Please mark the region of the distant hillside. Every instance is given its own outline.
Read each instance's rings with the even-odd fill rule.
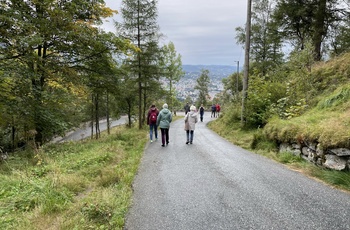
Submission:
[[[183,65],[183,71],[185,71],[186,75],[189,76],[199,76],[202,70],[209,70],[209,74],[211,78],[221,78],[219,79],[225,78],[232,74],[237,72],[237,66],[219,65]]]

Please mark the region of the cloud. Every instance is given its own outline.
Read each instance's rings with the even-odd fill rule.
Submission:
[[[235,61],[243,62],[244,56],[244,51],[241,46],[236,44],[235,35],[235,28],[244,26],[246,19],[246,1],[230,0],[221,0],[217,1],[211,0],[158,0],[158,23],[160,27],[160,32],[165,35],[163,43],[173,42],[178,53],[181,54],[183,64],[197,64],[210,65],[214,64],[221,65],[235,65]],[[107,6],[114,9],[120,10],[121,0],[105,0]],[[112,23],[105,23],[104,26],[108,31],[114,31]]]

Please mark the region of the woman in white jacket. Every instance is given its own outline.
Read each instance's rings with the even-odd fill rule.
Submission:
[[[190,108],[190,112],[187,113],[184,119],[185,119],[185,128],[187,139],[186,144],[190,143],[191,144],[193,143],[193,139],[194,135],[195,125],[198,121],[198,115],[196,111],[196,108],[193,104]]]

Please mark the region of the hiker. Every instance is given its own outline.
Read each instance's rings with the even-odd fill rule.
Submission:
[[[149,136],[150,134],[150,141],[152,144],[153,140],[153,130],[154,132],[155,140],[159,139],[158,138],[157,125],[157,119],[159,112],[159,111],[155,105],[153,104],[152,104],[148,112],[147,121],[147,125],[149,125],[150,129]]]
[[[214,104],[213,103],[211,109],[212,113],[211,111],[211,117],[214,117],[215,119],[216,111],[216,105]]]
[[[159,126],[161,131],[162,141],[162,145],[160,146],[164,147],[164,146],[169,144],[169,132],[170,124],[172,120],[172,114],[168,108],[168,106],[166,103],[163,105],[163,109],[159,112],[157,119],[157,126]]]
[[[185,115],[190,111],[190,107],[188,101],[184,107]]]
[[[203,122],[204,111],[204,107],[202,103],[199,110],[200,114],[200,121]]]
[[[190,112],[188,113],[187,114],[184,119],[185,121],[185,127],[186,135],[187,139],[186,144],[190,143],[191,145],[193,142],[195,126],[196,122],[197,124],[198,119],[198,115],[196,111],[196,108],[193,104],[190,108]]]
[[[220,103],[217,103],[216,108],[216,116],[219,117],[219,115],[221,108],[219,104]]]

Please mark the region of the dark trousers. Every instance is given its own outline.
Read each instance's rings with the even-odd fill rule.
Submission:
[[[169,142],[169,129],[165,128],[160,128],[161,131],[162,141],[163,146],[166,142],[167,145]]]
[[[187,142],[188,142],[192,143],[193,141],[194,134],[194,130],[186,130]]]

